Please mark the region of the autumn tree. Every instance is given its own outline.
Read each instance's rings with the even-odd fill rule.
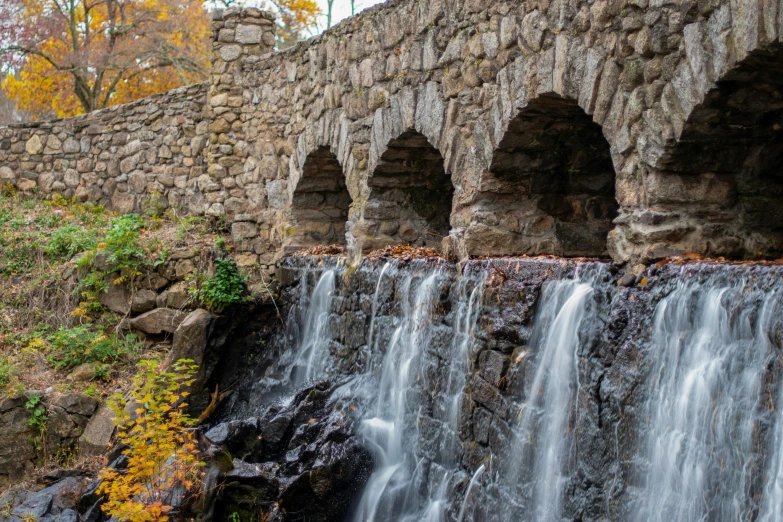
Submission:
[[[29,112],[35,117],[45,116],[52,111],[58,116],[68,116],[134,100],[148,95],[204,80],[209,67],[209,17],[201,0],[0,0],[0,60],[14,67],[16,74],[7,74],[2,86],[8,97],[17,103],[18,108]]]

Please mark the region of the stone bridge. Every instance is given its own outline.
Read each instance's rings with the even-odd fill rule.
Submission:
[[[783,5],[776,0],[533,0],[525,2],[494,0],[390,0],[284,52],[274,52],[271,16],[255,9],[227,9],[214,15],[211,81],[77,118],[0,129],[0,181],[105,203],[120,211],[141,210],[152,203],[227,220],[244,261],[272,265],[282,254],[305,245],[344,243],[354,255],[392,243],[438,246],[454,260],[482,255],[539,254],[607,256],[637,264],[688,251],[737,259],[783,256]]]

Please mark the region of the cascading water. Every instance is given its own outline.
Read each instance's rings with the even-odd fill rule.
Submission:
[[[250,395],[259,403],[286,396],[268,407],[264,422],[287,422],[285,447],[277,448],[286,476],[281,481],[289,503],[321,492],[347,477],[354,481],[336,520],[356,522],[559,522],[563,520],[672,521],[778,521],[783,514],[783,269],[773,266],[702,263],[653,266],[630,287],[617,268],[600,262],[504,259],[471,261],[460,275],[442,261],[366,263],[342,276],[338,260],[292,261],[284,280],[301,282],[288,287],[282,309],[288,311],[287,336],[278,335],[269,352],[285,354],[257,371],[276,383],[283,393]],[[361,460],[334,448],[344,446],[363,450]],[[310,512],[318,514],[330,497],[318,497]],[[312,416],[310,396],[327,409]],[[303,391],[301,383],[327,380]],[[294,386],[300,389],[294,402],[287,402]],[[245,424],[269,428],[254,417]]]
[[[371,410],[372,417],[361,422],[361,433],[375,453],[376,469],[370,478],[356,510],[354,521],[359,522],[382,520],[400,520],[410,508],[416,462],[410,449],[415,442],[413,435],[416,431],[416,413],[421,403],[416,388],[422,376],[422,366],[425,358],[427,330],[433,311],[433,303],[437,296],[439,275],[436,271],[422,279],[411,300],[403,299],[403,315],[388,344],[381,367],[376,370],[379,375],[375,405]],[[411,291],[412,278],[408,277],[402,283],[401,294],[408,295]]]
[[[332,369],[328,331],[329,319],[337,278],[340,272],[339,263],[337,267],[323,268],[308,264],[299,272],[298,296],[296,303],[290,310],[279,355],[266,369],[262,378],[255,384],[257,397],[262,397],[265,402],[288,395],[303,384],[327,377]]]
[[[780,520],[783,501],[781,458],[783,387],[780,382],[780,315],[783,311],[780,290],[770,286],[762,287],[755,278],[734,276],[730,278],[718,274],[679,282],[677,288],[660,301],[655,312],[652,336],[652,361],[648,379],[645,412],[649,423],[642,450],[641,491],[632,515],[635,521],[699,521]]]
[[[538,305],[529,350],[520,351],[516,357],[520,364],[534,364],[535,370],[532,380],[524,392],[524,401],[519,407],[518,421],[515,427],[510,458],[504,464],[495,486],[504,491],[505,502],[501,508],[500,520],[528,520],[545,522],[561,520],[561,508],[564,489],[569,477],[569,462],[572,457],[571,447],[573,442],[569,422],[573,415],[579,390],[578,369],[578,351],[581,345],[579,333],[581,324],[593,314],[594,273],[590,275],[572,280],[552,281],[545,286]]]
[[[301,341],[296,349],[296,361],[294,365],[292,379],[294,386],[300,386],[304,383],[325,376],[329,357],[329,339],[327,333],[331,302],[335,287],[336,272],[332,268],[324,271],[313,290],[309,306],[305,316],[305,324]]]
[[[434,309],[447,278],[440,269],[430,268],[415,277],[408,275],[398,282],[398,295],[404,296],[398,322],[390,336],[381,363],[371,370],[377,380],[374,396],[359,430],[375,454],[376,467],[357,505],[353,518],[356,522],[375,521],[417,521],[436,522],[444,520],[451,480],[457,467],[456,453],[460,403],[468,371],[468,353],[481,299],[481,286],[474,281],[464,279],[455,286],[453,321],[450,342],[434,344],[444,346],[448,353],[438,353],[431,340],[443,332],[443,326],[436,325]],[[379,306],[378,298],[387,273],[395,270],[387,263],[380,272],[373,301],[373,315],[368,339],[376,351],[379,347],[378,333],[375,329],[375,313]],[[433,429],[440,433],[438,440],[432,441]]]

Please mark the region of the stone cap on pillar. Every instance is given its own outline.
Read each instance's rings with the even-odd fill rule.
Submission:
[[[274,21],[276,17],[273,13],[258,8],[250,7],[245,7],[241,8],[237,7],[232,7],[228,8],[218,8],[213,11],[213,21],[220,21],[235,18],[259,18]]]
[[[225,9],[216,9],[213,14],[212,30],[213,50],[219,51],[213,57],[213,62],[218,59],[230,62],[239,58],[243,55],[258,55],[268,52],[274,48],[275,42],[275,14],[256,8],[229,8]]]

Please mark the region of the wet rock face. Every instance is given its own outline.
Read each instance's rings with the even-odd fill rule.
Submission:
[[[333,397],[335,387],[324,381],[300,390],[289,404],[271,406],[260,416],[218,424],[205,433],[204,438],[209,447],[206,452],[212,463],[206,473],[208,480],[220,485],[219,492],[205,502],[207,511],[215,521],[226,521],[234,513],[239,513],[242,519],[258,519],[280,521],[330,521],[343,519],[354,496],[368,478],[373,466],[372,456],[354,433],[354,418],[352,410]]]
[[[73,476],[63,478],[51,485],[36,491],[25,491],[14,489],[10,490],[0,497],[0,504],[3,508],[0,512],[0,522],[21,522],[32,519],[41,522],[76,522],[80,520],[77,503],[89,484],[89,480],[82,476]]]

